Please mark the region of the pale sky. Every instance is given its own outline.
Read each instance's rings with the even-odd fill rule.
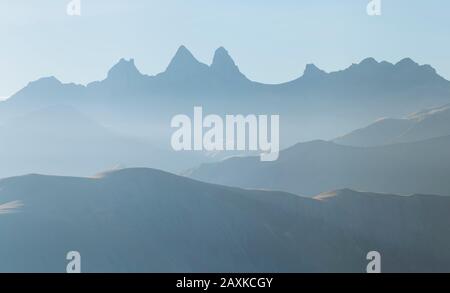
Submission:
[[[66,15],[66,7],[70,0],[0,0],[0,97],[8,97],[34,79],[52,75],[64,82],[86,83],[104,78],[108,69],[121,58],[134,58],[141,72],[152,75],[163,71],[179,46],[183,44],[202,62],[210,63],[215,49],[220,46],[227,48],[243,73],[253,80],[269,83],[278,83],[293,79],[301,75],[306,64],[313,63],[327,71],[340,70],[369,56],[394,63],[405,57],[409,57],[421,64],[431,64],[443,76],[450,80],[450,0],[382,0],[382,16],[371,17],[366,14],[366,6],[370,0],[266,0],[81,0],[82,8],[79,18]]]

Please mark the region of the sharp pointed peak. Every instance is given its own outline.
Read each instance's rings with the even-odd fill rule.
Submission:
[[[238,66],[237,66],[227,50],[223,47],[219,47],[215,52],[214,56],[213,61],[210,67],[214,73],[227,79],[231,79],[248,80],[240,71]]]
[[[218,48],[215,51],[214,57],[215,56],[229,56],[229,52],[222,46]]]
[[[175,57],[186,56],[191,57],[195,59],[195,58],[188,48],[184,45],[181,45],[177,50],[175,54]]]
[[[236,67],[234,60],[232,58],[227,50],[223,47],[218,47],[220,48],[216,49],[214,54],[213,61],[211,67],[220,67],[227,66]]]
[[[205,65],[197,60],[191,52],[183,45],[181,45],[177,50],[166,70],[166,72],[181,70],[182,71],[186,70],[187,68]]]
[[[326,74],[326,72],[317,67],[315,64],[310,63],[305,66],[304,75],[302,76],[313,76],[322,75]]]

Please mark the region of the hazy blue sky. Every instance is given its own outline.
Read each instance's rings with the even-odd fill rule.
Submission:
[[[201,62],[210,63],[215,49],[220,46],[226,47],[244,73],[253,80],[270,83],[276,83],[292,79],[302,74],[305,64],[313,63],[328,71],[342,69],[369,56],[395,63],[404,57],[410,57],[420,63],[432,64],[445,78],[450,78],[450,0],[417,1],[413,0],[382,0],[382,17],[369,17],[366,13],[366,6],[369,0],[279,0],[275,1],[249,0],[82,0],[82,17],[71,17],[66,15],[66,6],[71,0],[0,0],[0,97],[9,96],[32,80],[45,76],[53,75],[65,82],[83,83],[103,78],[110,67],[122,57],[134,57],[138,67],[143,73],[154,74],[164,70],[179,45],[185,44]]]

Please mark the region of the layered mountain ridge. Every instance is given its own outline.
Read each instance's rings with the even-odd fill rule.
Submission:
[[[82,272],[323,272],[365,272],[368,252],[375,249],[383,255],[383,272],[435,272],[450,270],[448,213],[450,198],[430,195],[401,196],[358,192],[349,189],[336,191],[316,199],[305,198],[287,193],[239,189],[203,183],[156,170],[143,168],[112,171],[93,178],[84,178],[30,175],[0,180],[0,229],[6,234],[0,243],[0,272],[65,272],[65,256],[68,251],[78,250],[82,256]]]

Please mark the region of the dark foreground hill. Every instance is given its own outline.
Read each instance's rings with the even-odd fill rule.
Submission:
[[[449,219],[450,197],[417,195],[407,197],[366,193],[344,190],[321,195],[316,198],[304,198],[286,193],[244,190],[208,184],[150,169],[126,169],[91,178],[78,178],[31,175],[0,180],[0,229],[2,236],[0,243],[0,272],[64,272],[66,265],[65,257],[68,251],[80,251],[82,259],[82,271],[87,272],[327,272],[363,272],[367,266],[366,254],[373,249],[382,253],[382,271],[450,271],[450,234]]]

